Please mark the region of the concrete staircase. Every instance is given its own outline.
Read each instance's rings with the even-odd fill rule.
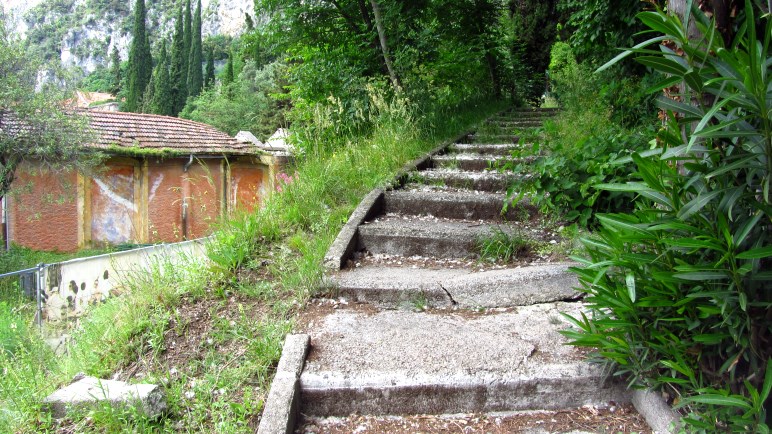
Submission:
[[[518,178],[514,174],[493,170],[520,145],[515,131],[537,126],[553,111],[510,111],[490,119],[475,133],[437,153],[409,175],[400,188],[372,194],[357,211],[335,243],[347,245],[340,258],[327,258],[334,270],[328,273],[329,298],[335,307],[317,316],[304,330],[310,337],[310,350],[300,377],[300,413],[311,416],[347,416],[353,414],[395,415],[506,412],[524,410],[563,410],[588,405],[630,402],[622,386],[608,381],[600,367],[586,363],[582,352],[568,345],[558,332],[569,325],[560,313],[580,315],[582,308],[575,277],[566,270],[573,264],[516,258],[508,263],[479,261],[481,242],[498,234],[536,235],[534,242],[549,245],[541,230],[523,230],[539,224],[538,211],[524,201],[502,213],[506,190]]]

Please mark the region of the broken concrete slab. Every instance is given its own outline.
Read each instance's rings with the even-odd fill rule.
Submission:
[[[473,190],[493,192],[504,192],[513,183],[517,180],[522,178],[522,175],[517,175],[513,173],[464,171],[452,169],[434,169],[413,173],[412,177],[423,182],[428,184],[435,183],[441,183],[448,186]]]
[[[579,315],[580,303],[549,303],[518,308],[514,311],[484,315],[423,313],[400,311],[383,311],[375,314],[341,310],[327,317],[321,326],[310,334],[313,348],[301,377],[302,412],[314,415],[450,413],[460,413],[572,408],[588,404],[601,405],[610,401],[630,402],[623,385],[606,383],[603,368],[586,363],[580,351],[568,345],[558,331],[568,326],[559,311]]]
[[[506,195],[502,193],[493,193],[474,191],[412,191],[398,190],[385,193],[384,212],[408,215],[430,215],[443,218],[477,220],[478,219],[487,219],[495,221],[521,221],[533,217],[538,210],[526,200],[522,200],[515,206],[510,206],[505,214],[501,213],[506,200]]]
[[[345,271],[330,277],[337,290],[337,295],[358,302],[365,302],[388,308],[422,305],[431,308],[443,307],[476,308],[511,307],[573,299],[582,295],[573,288],[578,287],[578,280],[575,275],[567,271],[572,263],[536,264],[530,266],[476,272],[471,269],[432,269],[380,266],[366,266]]]
[[[43,400],[43,409],[49,411],[56,418],[64,418],[69,410],[81,410],[107,403],[115,407],[130,408],[135,408],[139,413],[151,418],[156,418],[166,411],[167,405],[164,392],[160,386],[151,384],[131,384],[120,381],[99,379],[94,377],[85,376],[70,384],[56,391]]]

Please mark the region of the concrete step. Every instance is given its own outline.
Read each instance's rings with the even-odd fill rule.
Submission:
[[[503,129],[522,128],[539,127],[543,125],[543,121],[541,119],[533,118],[525,118],[527,119],[511,120],[490,120],[485,123],[490,126]]]
[[[440,184],[453,187],[474,190],[492,192],[503,192],[515,181],[522,178],[522,175],[516,175],[510,172],[497,172],[489,171],[485,172],[471,171],[464,171],[456,169],[433,169],[413,173],[411,176],[414,180],[429,184]]]
[[[475,144],[453,144],[448,149],[449,152],[469,154],[477,153],[478,154],[483,154],[505,156],[509,156],[515,150],[525,147],[530,147],[530,145],[521,145],[512,143],[494,144]]]
[[[520,307],[510,311],[480,315],[392,310],[377,312],[352,308],[339,309],[309,326],[312,348],[300,378],[301,413],[310,415],[341,416],[352,414],[376,414],[380,415],[478,413],[526,410],[552,410],[630,401],[621,385],[605,383],[603,368],[585,363],[582,351],[565,344],[567,340],[557,332],[569,326],[559,312],[579,316],[581,303],[556,302]]]
[[[517,230],[511,224],[468,220],[446,220],[435,218],[424,218],[412,216],[388,215],[359,226],[358,231],[358,245],[360,250],[366,250],[374,254],[381,254],[405,256],[427,256],[441,258],[475,258],[479,256],[479,245],[480,241],[493,236],[499,231],[513,235]],[[524,233],[524,238],[529,235]]]
[[[520,141],[520,136],[516,135],[508,134],[472,134],[468,136],[468,140],[472,143],[485,144],[494,144],[509,143],[516,144]]]
[[[439,168],[455,168],[467,171],[482,171],[494,169],[497,164],[502,164],[507,160],[506,156],[486,154],[448,154],[444,155],[437,155],[432,158],[433,166]]]
[[[506,214],[502,215],[501,211],[506,200],[506,195],[502,193],[492,193],[472,191],[452,191],[448,192],[436,191],[416,191],[399,190],[386,192],[385,199],[384,213],[390,213],[406,215],[430,215],[441,218],[455,219],[478,220],[482,219],[496,221],[504,220],[511,221],[530,219],[537,214],[537,209],[525,200],[521,201],[517,206],[509,207]]]
[[[567,271],[571,263],[556,263],[552,264],[537,264],[515,268],[491,269],[480,271],[471,268],[419,268],[376,265],[359,267],[343,271],[329,278],[335,295],[352,301],[370,303],[382,308],[416,307],[425,308],[463,308],[470,309],[521,306],[579,298],[579,294],[573,289],[579,286],[577,277]]]

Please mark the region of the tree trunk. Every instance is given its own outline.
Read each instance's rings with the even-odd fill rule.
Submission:
[[[493,55],[491,51],[486,51],[485,58],[488,66],[492,87],[494,97],[498,100],[501,96],[501,83],[498,71],[498,63],[495,56]]]
[[[384,29],[380,7],[377,0],[370,0],[373,9],[374,17],[380,43],[381,52],[393,86],[396,91],[401,91],[401,87],[399,79],[393,67],[392,60],[389,53],[386,35]]]

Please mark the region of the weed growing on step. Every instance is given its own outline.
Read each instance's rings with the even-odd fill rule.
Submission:
[[[526,237],[521,231],[514,229],[508,232],[496,227],[489,235],[481,237],[477,242],[477,247],[481,261],[497,262],[501,261],[505,262],[509,262],[516,259],[528,256],[532,253],[535,246],[534,241]]]

